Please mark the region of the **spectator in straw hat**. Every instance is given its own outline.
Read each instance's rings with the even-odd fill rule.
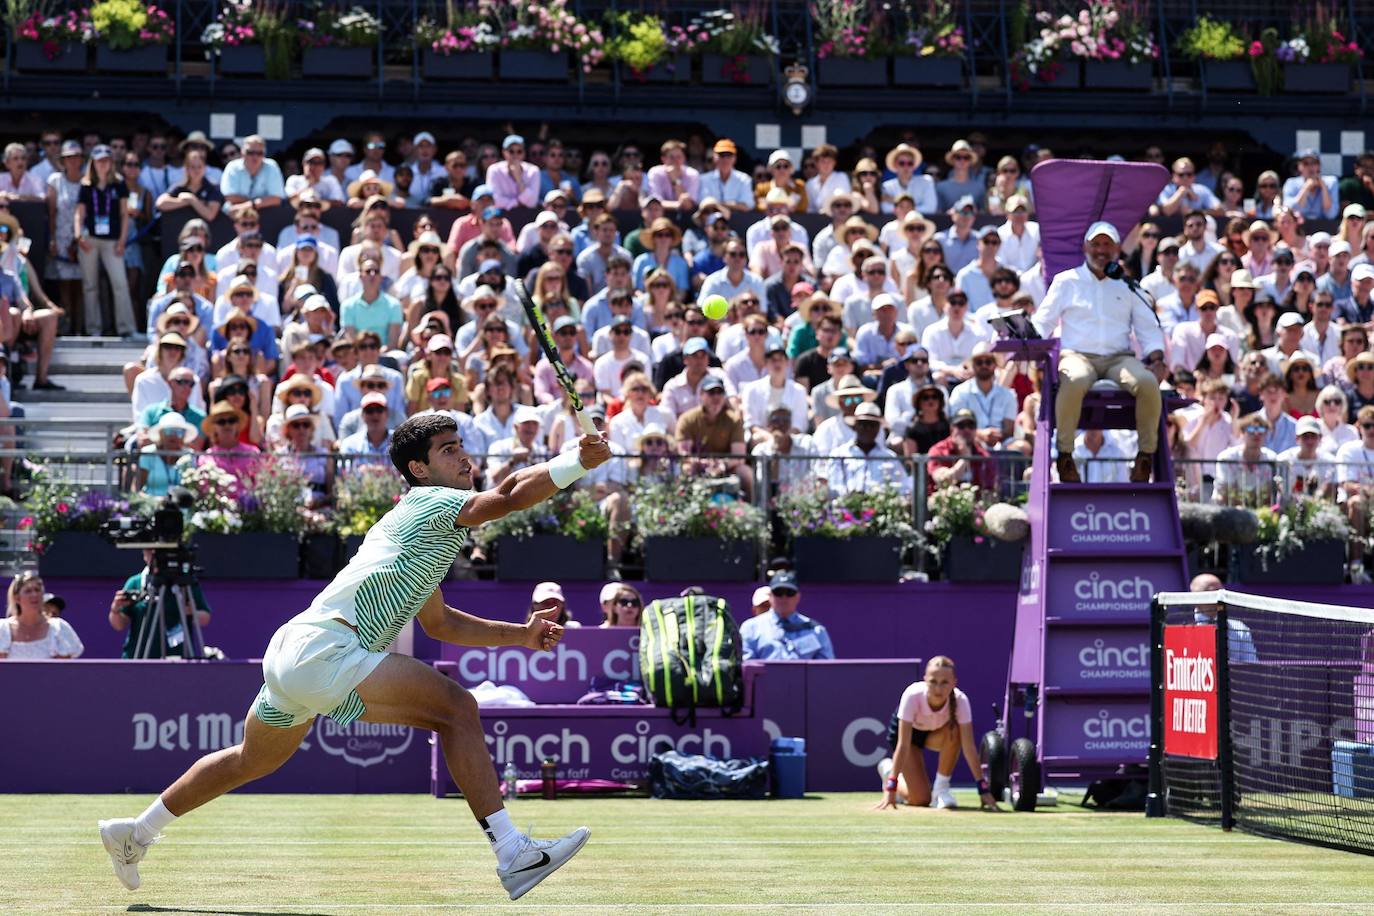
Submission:
[[[971,197],[977,209],[985,209],[986,184],[978,175],[980,158],[968,140],[959,139],[943,157],[950,170],[945,178],[936,185],[940,209],[954,208],[958,201],[965,196]]]
[[[248,424],[248,415],[223,399],[214,405],[202,424],[202,430],[209,440],[209,446],[197,460],[198,466],[213,465],[228,473],[235,480],[231,489],[234,494],[251,487],[259,466],[260,450],[255,446],[240,442],[240,434]]]
[[[885,165],[895,175],[882,183],[881,209],[884,214],[894,214],[896,199],[904,194],[910,195],[916,210],[923,214],[932,214],[940,210],[935,182],[928,176],[916,172],[922,161],[922,155],[917,148],[907,143],[900,143],[886,154]]]
[[[833,279],[850,273],[854,270],[853,263],[855,250],[859,241],[876,242],[879,233],[878,229],[861,216],[855,215],[849,217],[840,227],[834,230],[835,243],[830,246],[825,259],[820,268],[824,275]]]
[[[331,448],[336,439],[332,423],[328,418],[327,407],[322,401],[323,389],[318,381],[301,372],[282,382],[276,387],[274,409],[266,424],[267,441],[273,449],[279,448],[285,440],[284,429],[286,412],[294,405],[303,405],[317,418],[312,435],[312,444],[318,451],[325,451]]]
[[[883,444],[883,432],[886,426],[881,409],[874,403],[866,402],[857,406],[851,415],[844,417],[844,422],[853,432],[853,438],[829,450],[829,460],[818,469],[818,477],[837,495],[867,491],[883,487],[895,487],[910,493],[912,478],[898,456]]]
[[[844,243],[844,228],[850,218],[855,215],[862,206],[864,200],[850,192],[832,194],[819,211],[830,218],[830,223],[818,231],[811,245],[812,260],[819,270],[823,268],[831,251],[835,246]]]
[[[822,454],[830,454],[837,448],[853,438],[853,427],[844,420],[853,415],[859,405],[876,400],[876,392],[863,384],[858,377],[852,374],[845,374],[835,382],[833,391],[826,396],[825,403],[829,408],[838,412],[819,424],[815,432],[815,439],[818,451]]]
[[[303,479],[310,489],[307,507],[317,508],[331,503],[334,477],[334,463],[331,457],[321,453],[328,450],[318,444],[318,430],[321,422],[327,422],[324,418],[314,413],[305,404],[293,403],[285,411],[279,432],[282,441],[274,450],[276,454],[289,457],[301,468]]]

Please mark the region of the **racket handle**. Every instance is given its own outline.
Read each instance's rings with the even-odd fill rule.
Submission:
[[[598,432],[587,413],[583,410],[579,409],[575,413],[583,432],[587,435],[592,436],[599,436]]]

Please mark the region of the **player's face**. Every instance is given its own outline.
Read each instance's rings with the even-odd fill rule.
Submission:
[[[461,489],[472,489],[474,468],[470,456],[466,453],[460,437],[456,431],[448,431],[434,436],[430,441],[429,460],[425,466],[430,484]]]
[[[945,667],[928,668],[925,675],[925,682],[928,688],[927,695],[930,700],[942,701],[948,698],[955,686],[956,680],[953,670]]]

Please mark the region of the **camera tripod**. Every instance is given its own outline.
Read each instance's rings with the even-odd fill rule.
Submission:
[[[171,548],[155,548],[145,580],[143,594],[147,609],[141,622],[133,656],[136,660],[166,658],[176,655],[188,660],[205,659],[205,644],[191,590],[194,579],[194,559],[189,549],[179,546]],[[175,608],[174,625],[168,626],[168,612]]]

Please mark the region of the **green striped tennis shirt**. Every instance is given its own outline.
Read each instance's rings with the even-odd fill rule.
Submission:
[[[473,491],[437,486],[413,487],[368,533],[352,560],[293,622],[315,623],[330,619],[341,619],[356,627],[362,646],[371,651],[383,651],[417,613],[447,573],[467,539],[469,529],[457,526],[457,517]]]

